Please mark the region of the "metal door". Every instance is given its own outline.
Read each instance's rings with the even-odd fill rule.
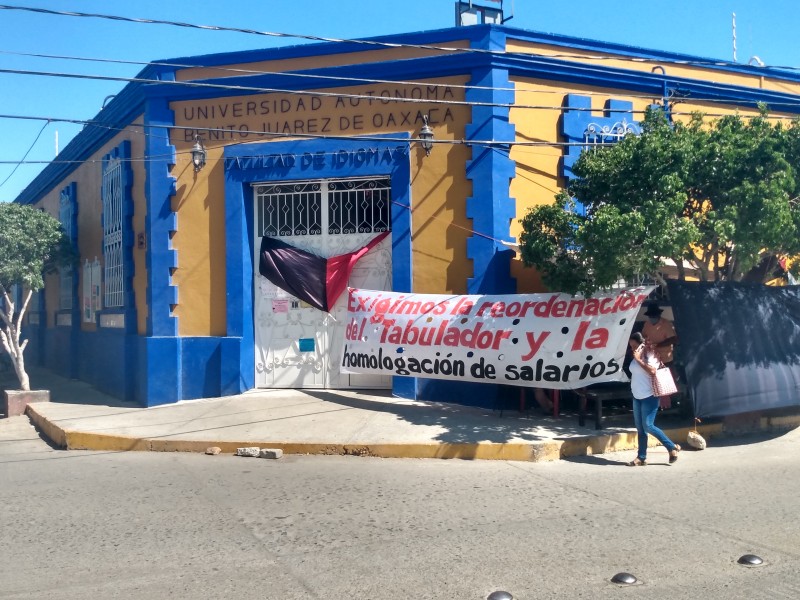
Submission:
[[[390,183],[388,178],[378,178],[254,184],[254,198],[256,266],[262,236],[276,237],[297,248],[328,258],[357,250],[382,231],[391,231]],[[391,388],[391,378],[383,376],[340,374],[339,367],[346,324],[347,294],[343,294],[329,313],[321,311],[292,296],[261,276],[255,268],[254,302],[256,386],[266,388]],[[391,290],[391,233],[357,263],[349,279],[349,286],[367,289]]]

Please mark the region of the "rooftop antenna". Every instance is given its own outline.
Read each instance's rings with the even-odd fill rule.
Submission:
[[[58,134],[58,130],[56,130],[55,133],[55,156],[57,157],[59,153],[59,145]]]
[[[736,14],[732,12],[732,31],[733,53],[733,62],[737,62],[736,47]]]

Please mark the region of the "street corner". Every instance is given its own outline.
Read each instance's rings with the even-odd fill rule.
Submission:
[[[35,405],[29,404],[26,408],[25,413],[36,429],[52,444],[58,448],[63,449],[67,449],[67,438],[65,430],[49,420],[39,411]]]

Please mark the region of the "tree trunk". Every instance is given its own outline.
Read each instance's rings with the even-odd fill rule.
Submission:
[[[675,263],[678,276],[679,281],[686,281],[686,272],[683,261],[682,257],[675,259],[673,259]]]
[[[29,377],[25,369],[24,364],[24,360],[21,353],[18,361],[14,361],[14,366],[16,374],[20,384],[20,390],[26,391],[30,391],[30,382]]]
[[[20,385],[20,389],[24,391],[30,391],[30,381],[25,366],[23,353],[27,345],[27,339],[20,343],[20,332],[22,320],[33,292],[28,289],[21,309],[15,314],[15,305],[5,289],[0,285],[5,303],[4,310],[0,311],[0,319],[2,319],[2,326],[0,330],[0,337],[4,348],[11,358]]]

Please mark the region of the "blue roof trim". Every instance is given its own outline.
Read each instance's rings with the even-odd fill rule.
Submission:
[[[531,31],[503,25],[476,25],[478,26],[448,28],[409,33],[360,38],[364,41],[383,42],[389,44],[434,45],[461,40],[469,42],[471,47],[481,47],[480,43],[491,31],[502,34],[509,40],[569,47],[573,49],[601,52],[657,60],[714,63],[701,65],[705,68],[774,77],[800,82],[800,74],[778,69],[729,62],[724,60],[667,51],[654,50],[635,46],[558,34]],[[353,42],[320,42],[273,48],[167,59],[154,62],[187,64],[196,67],[297,58],[390,49]],[[457,52],[457,56],[469,56]]]
[[[561,46],[568,46],[574,49],[599,52],[611,54],[656,60],[687,62],[694,63],[690,66],[706,68],[714,70],[729,71],[760,76],[765,75],[772,77],[800,82],[800,74],[780,69],[735,63],[721,59],[717,59],[673,52],[656,50],[622,44],[556,34],[549,34],[518,29],[495,25],[491,26],[505,30],[508,38],[520,41]],[[695,64],[699,62],[712,64]]]
[[[58,158],[61,162],[48,164],[20,194],[15,201],[21,204],[30,204],[35,202],[78,168],[83,160],[98,150],[117,135],[139,115],[143,112],[144,96],[141,91],[146,84],[138,83],[129,83],[108,103],[60,153]],[[165,69],[148,66],[136,77],[157,79]]]
[[[333,42],[308,43],[289,46],[203,55],[160,60],[154,62],[190,65],[196,67],[209,67],[232,64],[303,58],[370,51],[391,50],[392,48],[346,41],[341,43]],[[360,38],[364,41],[384,42],[388,44],[433,45],[457,41],[473,42],[486,36],[486,26],[463,28],[451,28],[394,35]]]
[[[235,86],[266,87],[294,91],[341,87],[347,84],[324,79],[324,75],[401,81],[410,77],[421,79],[465,74],[474,69],[491,66],[508,71],[510,75],[551,80],[647,93],[659,97],[670,91],[688,100],[694,98],[729,102],[737,105],[754,107],[760,103],[766,103],[772,110],[800,114],[800,98],[793,94],[665,75],[596,65],[587,65],[571,61],[518,54],[500,55],[479,54],[475,55],[452,55],[316,69],[302,72],[319,78],[300,78],[284,75],[255,75],[201,81],[205,83],[222,83]],[[242,91],[207,88],[178,88],[169,85],[153,83],[143,91],[149,97],[168,96],[173,100],[185,100],[265,93],[257,91]]]
[[[368,85],[368,82],[360,83],[333,80],[329,77],[346,77],[392,81],[402,81],[410,77],[421,79],[447,76],[468,75],[470,68],[491,65],[490,55],[475,55],[463,56],[448,55],[437,57],[430,57],[330,67],[292,72],[310,76],[301,78],[292,75],[280,74],[247,75],[235,77],[195,80],[196,83],[299,91],[325,88],[348,87],[355,85]],[[261,90],[236,90],[172,85],[161,83],[148,84],[144,92],[148,98],[160,97],[169,97],[171,101],[177,101],[269,93]]]
[[[661,98],[665,92],[675,92],[678,99],[694,100],[699,103],[704,100],[718,100],[741,106],[755,106],[760,103],[766,103],[772,110],[791,113],[800,113],[800,95],[714,82],[622,69],[587,65],[558,59],[535,58],[524,55],[506,55],[496,59],[493,64],[498,68],[508,68],[510,73],[517,76],[543,78],[571,83],[601,86],[605,88],[622,89],[650,94]]]

